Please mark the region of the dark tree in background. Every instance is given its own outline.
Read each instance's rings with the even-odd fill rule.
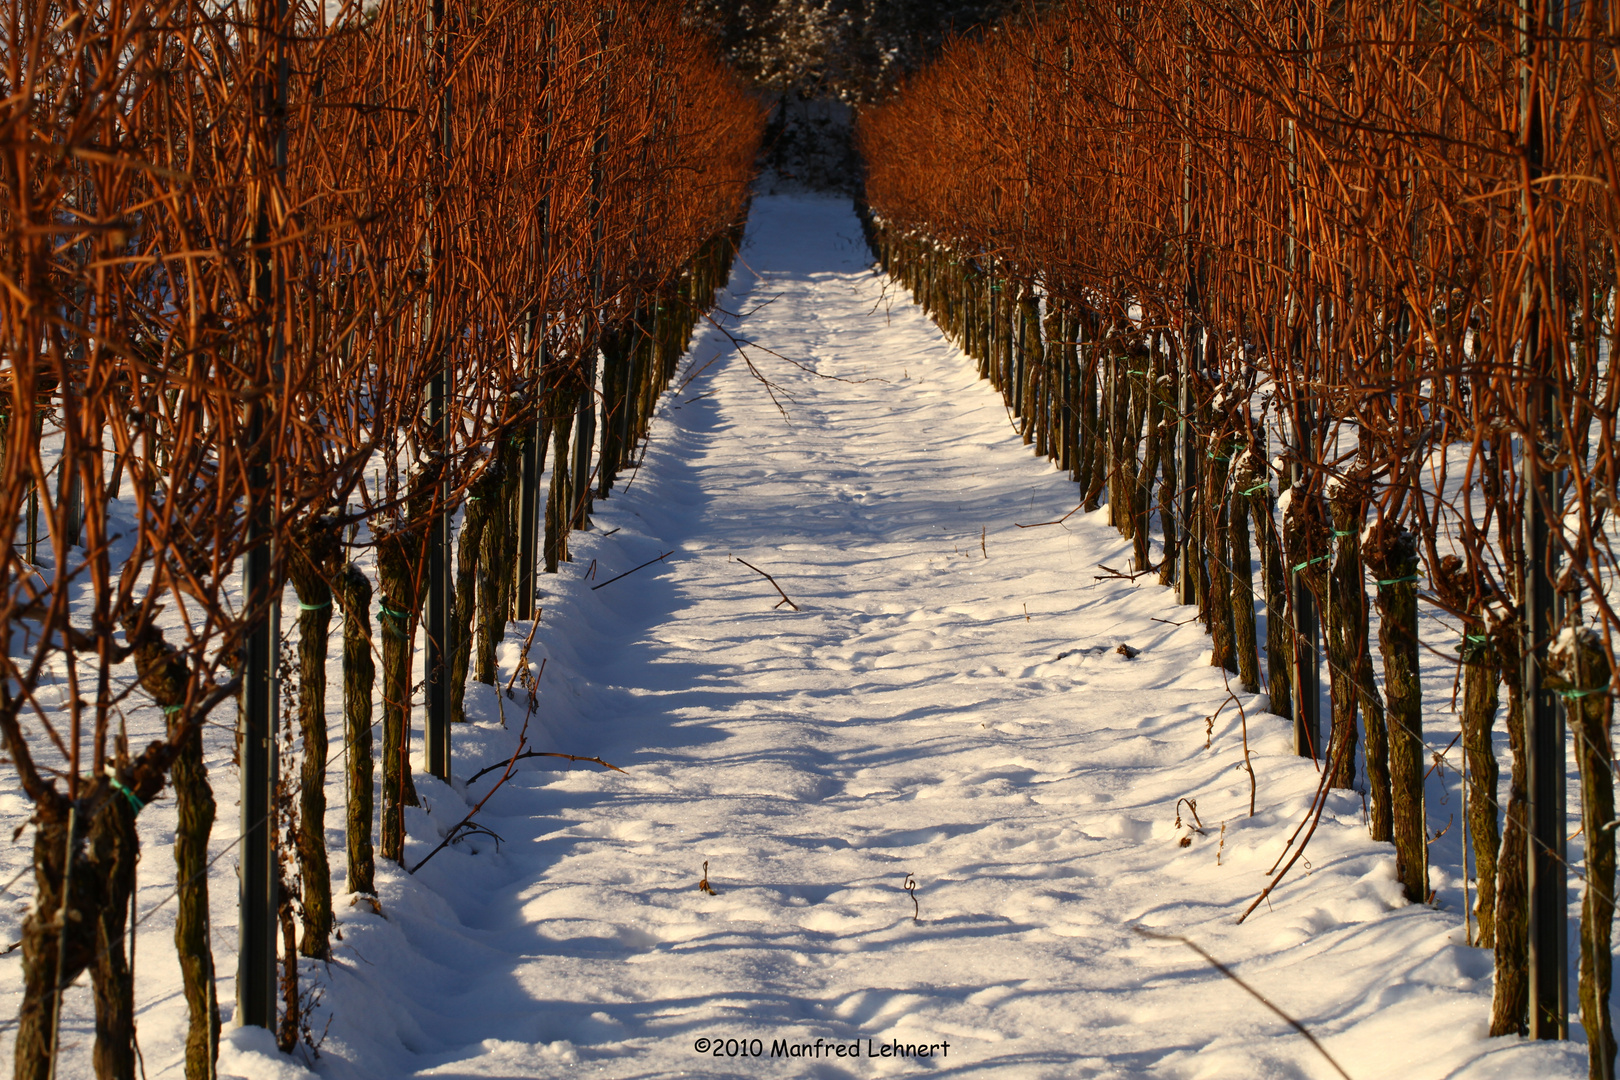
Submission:
[[[1019,0],[687,0],[688,19],[710,30],[719,39],[725,58],[760,88],[778,95],[793,94],[803,98],[834,98],[852,106],[874,101],[892,88],[898,78],[924,64],[950,35],[995,22],[1019,4]]]
[[[766,140],[767,185],[772,188],[848,189],[853,177],[855,162],[850,138],[852,111],[889,93],[904,76],[925,64],[948,38],[996,23],[1012,10],[1029,7],[1025,0],[686,0],[687,20],[716,36],[724,56],[740,73],[776,102]]]

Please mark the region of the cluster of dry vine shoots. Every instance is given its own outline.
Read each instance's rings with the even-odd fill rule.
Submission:
[[[1394,842],[1408,896],[1428,900],[1417,604],[1422,597],[1460,637],[1439,647],[1461,667],[1464,754],[1478,889],[1476,941],[1497,950],[1494,1032],[1520,1031],[1526,1023],[1524,703],[1521,682],[1523,582],[1554,562],[1561,610],[1550,635],[1529,643],[1547,685],[1563,693],[1582,773],[1586,840],[1581,1007],[1598,1069],[1613,1075],[1607,974],[1614,871],[1609,672],[1616,662],[1614,507],[1620,505],[1619,384],[1608,364],[1616,323],[1620,7],[1553,0],[1347,2],[1228,0],[1133,6],[1071,0],[949,48],[940,61],[860,121],[870,231],[881,257],[1005,392],[1026,438],[1075,473],[1090,508],[1107,496],[1111,522],[1137,541],[1137,572],[1150,568],[1149,517],[1158,513],[1166,581],[1181,581],[1212,632],[1216,657],[1254,691],[1261,678],[1253,599],[1262,590],[1270,617],[1265,666],[1274,711],[1291,716],[1302,686],[1295,661],[1306,603],[1321,612],[1333,708],[1331,733],[1307,750],[1325,759],[1324,787],[1356,784],[1358,716],[1374,837]],[[1502,807],[1491,733],[1505,683],[1513,775]],[[1527,500],[1556,523],[1545,549],[1524,541]],[[1373,668],[1368,588],[1375,590],[1382,686]]]
[[[526,439],[554,451],[546,559],[565,559],[567,537],[644,437],[653,402],[733,250],[763,116],[681,18],[676,0],[502,0],[474,5],[414,0],[375,3],[5,0],[0,30],[0,520],[28,523],[0,555],[0,741],[33,808],[35,902],[21,944],[27,991],[14,1051],[19,1078],[51,1074],[62,988],[89,969],[96,999],[98,1077],[134,1075],[133,978],[127,953],[138,812],[173,781],[178,801],[179,941],[192,1020],[186,1076],[210,1076],[219,1025],[207,928],[207,837],[215,809],[200,751],[203,725],[238,694],[245,644],[292,582],[301,605],[300,634],[320,645],[297,685],[304,754],[298,845],[306,954],[324,955],[331,919],[323,841],[324,646],[334,601],[345,617],[345,673],[369,688],[372,588],[345,555],[356,522],[378,553],[384,681],[384,856],[401,857],[400,803],[408,800],[409,665],[431,526],[481,491],[497,552],[514,530],[515,472]],[[517,573],[509,556],[481,581],[482,629],[505,626]],[[158,704],[167,733],[141,746],[131,711]],[[239,567],[261,557],[270,588],[244,600]],[[369,808],[361,854],[351,834],[350,879],[371,856]],[[437,378],[445,417],[436,423],[427,399]],[[370,691],[365,688],[362,727],[369,748]]]

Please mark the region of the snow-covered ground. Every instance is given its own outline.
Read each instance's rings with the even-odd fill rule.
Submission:
[[[279,1056],[264,1033],[228,1032],[221,1073],[258,1078],[532,1077],[773,1076],[852,1077],[968,1072],[1024,1077],[1330,1077],[1335,1068],[1288,1024],[1180,942],[1138,935],[1137,927],[1193,941],[1309,1030],[1354,1080],[1584,1076],[1584,1045],[1487,1040],[1491,957],[1465,944],[1457,824],[1431,847],[1436,906],[1406,905],[1395,880],[1393,848],[1367,841],[1360,797],[1336,792],[1304,863],[1245,925],[1235,925],[1310,803],[1319,776],[1257,696],[1233,702],[1193,614],[1150,578],[1129,584],[1098,567],[1126,568],[1130,548],[1097,514],[1033,529],[1074,509],[1075,485],[1021,444],[998,397],[909,300],[873,273],[848,202],[804,196],[759,198],[725,307],[730,331],[782,355],[748,350],[782,409],[718,330],[698,335],[682,389],[666,396],[643,466],[598,509],[562,574],[548,579],[528,662],[545,665],[530,744],[604,758],[626,771],[527,759],[477,819],[496,834],[447,848],[414,877],[379,863],[380,915],[341,899],[333,961],[304,967],[319,992],[320,1055]],[[172,944],[168,803],[144,813],[138,1001],[147,1077],[179,1077],[183,1010]],[[528,701],[478,687],[468,695],[475,723],[457,732],[453,788],[418,774],[425,810],[410,812],[408,861],[419,860],[498,778],[461,779],[512,754]],[[233,992],[235,879],[229,853],[215,865],[215,940],[227,1017]],[[209,752],[221,806],[216,853],[237,835],[228,731],[216,731]],[[1430,833],[1461,817],[1456,772],[1442,767],[1429,780]],[[1431,658],[1432,749],[1451,741],[1450,671]],[[72,1052],[88,1063],[90,1000],[82,986],[66,998]],[[341,788],[333,783],[328,823],[336,890],[343,890]],[[15,1016],[21,970],[15,953],[0,966],[0,1008]],[[530,625],[514,624],[503,649],[502,684],[513,672]],[[1243,751],[1245,722],[1257,784],[1253,817]],[[21,800],[2,793],[0,825],[21,821]],[[25,839],[0,864],[6,878],[26,860]],[[13,934],[21,912],[7,896],[0,929]],[[928,1056],[880,1056],[893,1045],[930,1048]],[[665,561],[592,588],[667,551]]]

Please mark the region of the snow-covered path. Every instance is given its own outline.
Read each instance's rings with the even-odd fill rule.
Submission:
[[[1437,868],[1440,910],[1401,902],[1390,849],[1366,842],[1358,797],[1334,797],[1309,861],[1245,927],[1234,926],[1315,790],[1314,767],[1290,756],[1284,724],[1244,696],[1259,812],[1249,818],[1241,715],[1228,696],[1199,629],[1154,580],[1097,582],[1098,564],[1125,567],[1129,549],[1100,519],[1021,530],[1074,509],[1074,484],[1022,447],[997,396],[913,306],[872,272],[847,202],[781,197],[758,200],[727,308],[747,313],[734,331],[804,366],[751,350],[787,416],[718,332],[699,334],[682,391],[668,396],[640,474],[603,504],[548,594],[530,658],[548,661],[530,741],[608,759],[624,774],[525,760],[479,818],[504,841],[476,840],[444,851],[415,878],[380,872],[385,917],[344,907],[336,958],[321,977],[332,1022],[316,1071],[332,1078],[737,1075],[856,1077],[973,1071],[1024,1077],[1324,1077],[1336,1074],[1303,1038],[1181,944],[1136,935],[1133,925],[1189,936],[1313,1030],[1353,1078],[1584,1074],[1583,1049],[1485,1043],[1490,957],[1462,945],[1459,885]],[[474,697],[481,723],[457,736],[457,779],[512,752],[525,700]],[[459,791],[421,780],[430,813],[412,812],[412,860],[495,781],[497,772]],[[276,1066],[239,1036],[221,1059],[226,1072],[273,1076]],[[817,1044],[819,1057],[771,1060],[772,1043]],[[1203,834],[1175,826],[1180,797],[1195,800]],[[870,1057],[892,1043],[933,1047],[929,1058]],[[669,559],[597,590],[594,586],[667,550]],[[504,650],[504,680],[528,627],[516,626]],[[773,575],[797,610],[739,559]]]

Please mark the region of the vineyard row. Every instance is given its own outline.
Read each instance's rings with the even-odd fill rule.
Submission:
[[[536,619],[537,573],[567,562],[569,538],[637,457],[660,393],[731,268],[764,116],[669,0],[322,3],[305,0],[118,0],[89,7],[50,0],[5,0],[0,24],[0,516],[22,529],[0,556],[0,744],[32,811],[34,899],[20,941],[25,994],[14,1047],[18,1080],[57,1077],[63,991],[88,970],[95,1000],[95,1075],[130,1080],[136,1073],[132,911],[139,813],[169,787],[175,800],[176,940],[189,1016],[185,1076],[212,1077],[221,1027],[209,919],[209,840],[216,809],[201,738],[214,713],[234,705],[241,776],[241,942],[236,1019],[276,1030],[285,1049],[301,1036],[298,958],[328,956],[334,916],[325,822],[328,634],[340,613],[348,890],[371,892],[376,858],[403,859],[413,711],[423,718],[427,770],[446,780],[467,677],[490,683],[508,619]],[[282,682],[297,726],[297,770],[277,773]],[[288,584],[297,598],[296,657],[281,656],[280,602]],[[412,658],[419,631],[426,646],[422,701],[413,705]],[[381,675],[381,748],[373,750],[373,685]],[[360,547],[375,555],[376,582],[350,558]],[[380,830],[372,796],[381,760]]]
[[[1567,1034],[1565,892],[1568,873],[1584,876],[1578,1004],[1596,1078],[1614,1076],[1609,990],[1615,868],[1611,675],[1619,626],[1611,513],[1620,495],[1614,436],[1620,390],[1609,363],[1616,324],[1620,9],[1554,0],[1273,4],[1198,0],[1153,9],[1073,0],[954,46],[892,100],[860,117],[866,222],[878,256],[1004,394],[1026,441],[1074,474],[1086,510],[1100,506],[1135,549],[1134,575],[1157,571],[1210,629],[1214,660],[1294,723],[1297,749],[1322,761],[1323,790],[1366,783],[1372,838],[1394,843],[1398,874],[1412,902],[1428,901],[1419,604],[1462,629],[1455,649],[1476,897],[1473,940],[1495,951],[1492,1033]],[[1581,777],[1580,826],[1566,821],[1567,727]],[[1510,761],[1504,800],[1493,738],[1503,686]],[[1317,674],[1325,654],[1332,719],[1319,731]],[[1582,834],[1583,866],[1566,862],[1565,836]],[[1257,641],[1255,593],[1265,597],[1266,641]],[[1299,859],[1308,830],[1267,890]]]

